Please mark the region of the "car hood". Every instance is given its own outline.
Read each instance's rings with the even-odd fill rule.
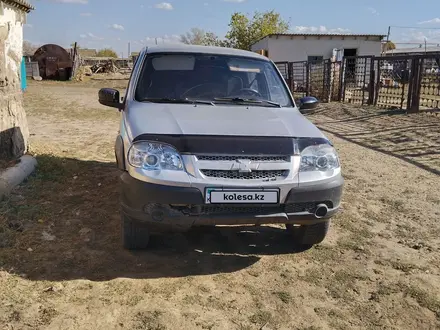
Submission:
[[[325,138],[318,128],[314,125],[295,108],[285,108],[250,106],[222,105],[211,106],[207,105],[149,103],[131,102],[124,112],[127,130],[132,139],[143,134],[192,135],[255,136],[290,137],[308,137]]]

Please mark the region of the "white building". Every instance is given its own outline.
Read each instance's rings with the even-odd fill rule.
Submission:
[[[267,56],[275,62],[317,61],[325,59],[330,59],[333,55],[340,59],[343,56],[357,56],[370,55],[381,56],[381,43],[384,37],[383,35],[363,34],[270,34],[256,42],[251,46],[251,50]]]
[[[23,55],[23,26],[26,22],[26,16],[33,8],[26,0],[0,0],[0,158],[19,157],[27,150],[28,128],[26,118],[22,103],[21,74],[21,66]]]

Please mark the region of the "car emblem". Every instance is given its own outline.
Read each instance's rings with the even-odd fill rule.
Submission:
[[[250,160],[244,159],[237,159],[236,162],[233,163],[231,167],[231,170],[239,171],[241,173],[249,173],[253,171],[258,169],[259,165],[258,163],[254,163]]]

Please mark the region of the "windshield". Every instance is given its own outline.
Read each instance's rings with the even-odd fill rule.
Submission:
[[[241,57],[222,55],[198,54],[152,54],[145,59],[136,90],[135,97],[137,101],[168,102],[185,101],[211,102],[215,104],[221,103],[250,104],[260,106],[271,106],[276,105],[284,107],[293,107],[292,103],[282,79],[271,62],[263,60]]]

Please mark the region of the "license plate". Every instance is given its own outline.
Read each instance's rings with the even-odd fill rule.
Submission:
[[[211,188],[207,188],[205,196],[205,203],[208,204],[277,204],[279,201],[279,190],[277,189],[253,190],[251,189],[233,189]]]

